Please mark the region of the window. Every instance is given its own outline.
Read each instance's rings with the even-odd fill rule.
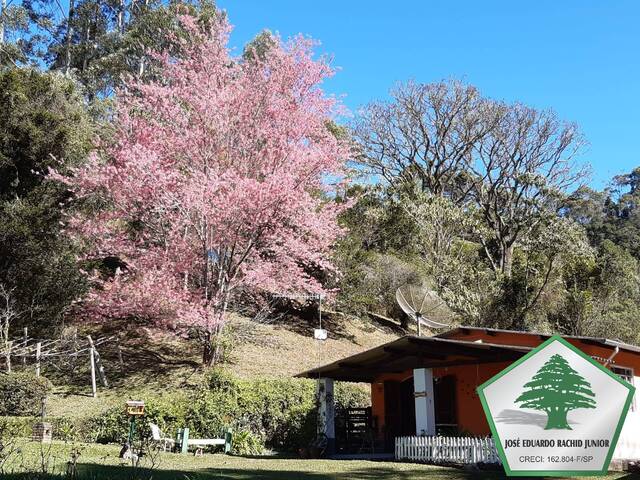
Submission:
[[[633,369],[629,368],[621,367],[611,367],[611,371],[619,376],[624,380],[634,386],[634,374]],[[635,394],[630,405],[631,411],[635,411]]]

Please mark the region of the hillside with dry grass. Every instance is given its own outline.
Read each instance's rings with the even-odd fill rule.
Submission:
[[[116,340],[107,343],[99,349],[109,384],[108,388],[99,385],[97,398],[91,398],[89,360],[81,358],[73,368],[60,369],[53,363],[44,366],[43,373],[55,383],[55,392],[48,399],[47,414],[55,416],[88,416],[123,402],[125,398],[144,398],[187,389],[201,382],[203,371],[200,362],[200,347],[195,341],[141,329],[118,327],[111,326],[109,330],[101,331],[103,335],[119,334],[120,357]],[[398,326],[380,319],[345,318],[339,315],[325,315],[323,327],[329,331],[329,338],[322,343],[313,339],[313,328],[317,326],[317,319],[306,320],[298,318],[272,323],[260,323],[238,315],[232,315],[227,327],[232,347],[227,352],[224,367],[240,378],[273,377],[292,377],[298,373],[390,341],[402,333]]]

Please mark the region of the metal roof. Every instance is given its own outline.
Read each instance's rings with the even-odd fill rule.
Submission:
[[[503,333],[525,335],[536,336],[544,340],[549,338],[555,334],[536,332],[518,331],[480,327],[470,327],[464,326],[455,328],[434,336],[434,338],[447,338],[459,332],[472,331],[483,331],[489,334],[494,333]],[[619,340],[600,337],[581,336],[569,335],[562,335],[563,338],[580,340],[586,343],[618,348],[636,353],[640,353],[640,347],[623,342]]]
[[[344,381],[371,382],[381,373],[400,373],[415,368],[434,368],[470,364],[512,361],[531,351],[533,347],[500,344],[448,338],[458,333],[468,333],[474,331],[482,331],[488,334],[509,333],[536,336],[543,340],[550,338],[552,334],[506,330],[480,327],[458,327],[433,337],[425,337],[409,335],[379,346],[320,367],[303,372],[295,376],[309,378],[326,377]],[[583,336],[566,336],[562,338],[575,339],[585,343],[640,353],[640,347],[612,339]]]
[[[372,382],[380,373],[401,373],[412,368],[432,368],[470,364],[514,361],[533,348],[524,346],[502,345],[484,342],[474,342],[436,337],[421,337],[410,335],[323,366],[300,373],[297,377],[315,378],[320,377],[328,377],[336,380],[360,382]]]

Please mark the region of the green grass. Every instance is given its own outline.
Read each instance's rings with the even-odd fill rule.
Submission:
[[[440,479],[461,480],[505,478],[503,474],[496,472],[487,472],[405,463],[361,461],[310,460],[276,457],[245,457],[210,454],[199,456],[162,453],[157,460],[157,465],[152,468],[150,458],[145,458],[141,463],[141,467],[136,469],[122,463],[118,457],[119,447],[112,445],[78,444],[67,444],[56,442],[49,446],[23,441],[20,445],[21,452],[15,455],[13,462],[4,467],[10,472],[0,476],[4,480],[25,480],[51,478],[44,476],[39,476],[34,473],[41,470],[42,458],[49,461],[48,469],[63,478],[71,449],[78,448],[81,452],[78,471],[80,479],[95,480],[121,479],[126,480],[167,480],[171,479],[196,480],[230,479],[237,480],[260,479],[287,480],[358,479],[385,480]],[[637,475],[615,473],[603,478],[612,479],[640,479]]]

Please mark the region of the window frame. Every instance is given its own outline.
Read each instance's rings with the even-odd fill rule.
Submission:
[[[635,386],[635,373],[632,367],[619,366],[615,365],[611,365],[610,370],[614,373],[629,383],[633,386]],[[630,411],[635,412],[636,410],[635,392],[630,405]]]

